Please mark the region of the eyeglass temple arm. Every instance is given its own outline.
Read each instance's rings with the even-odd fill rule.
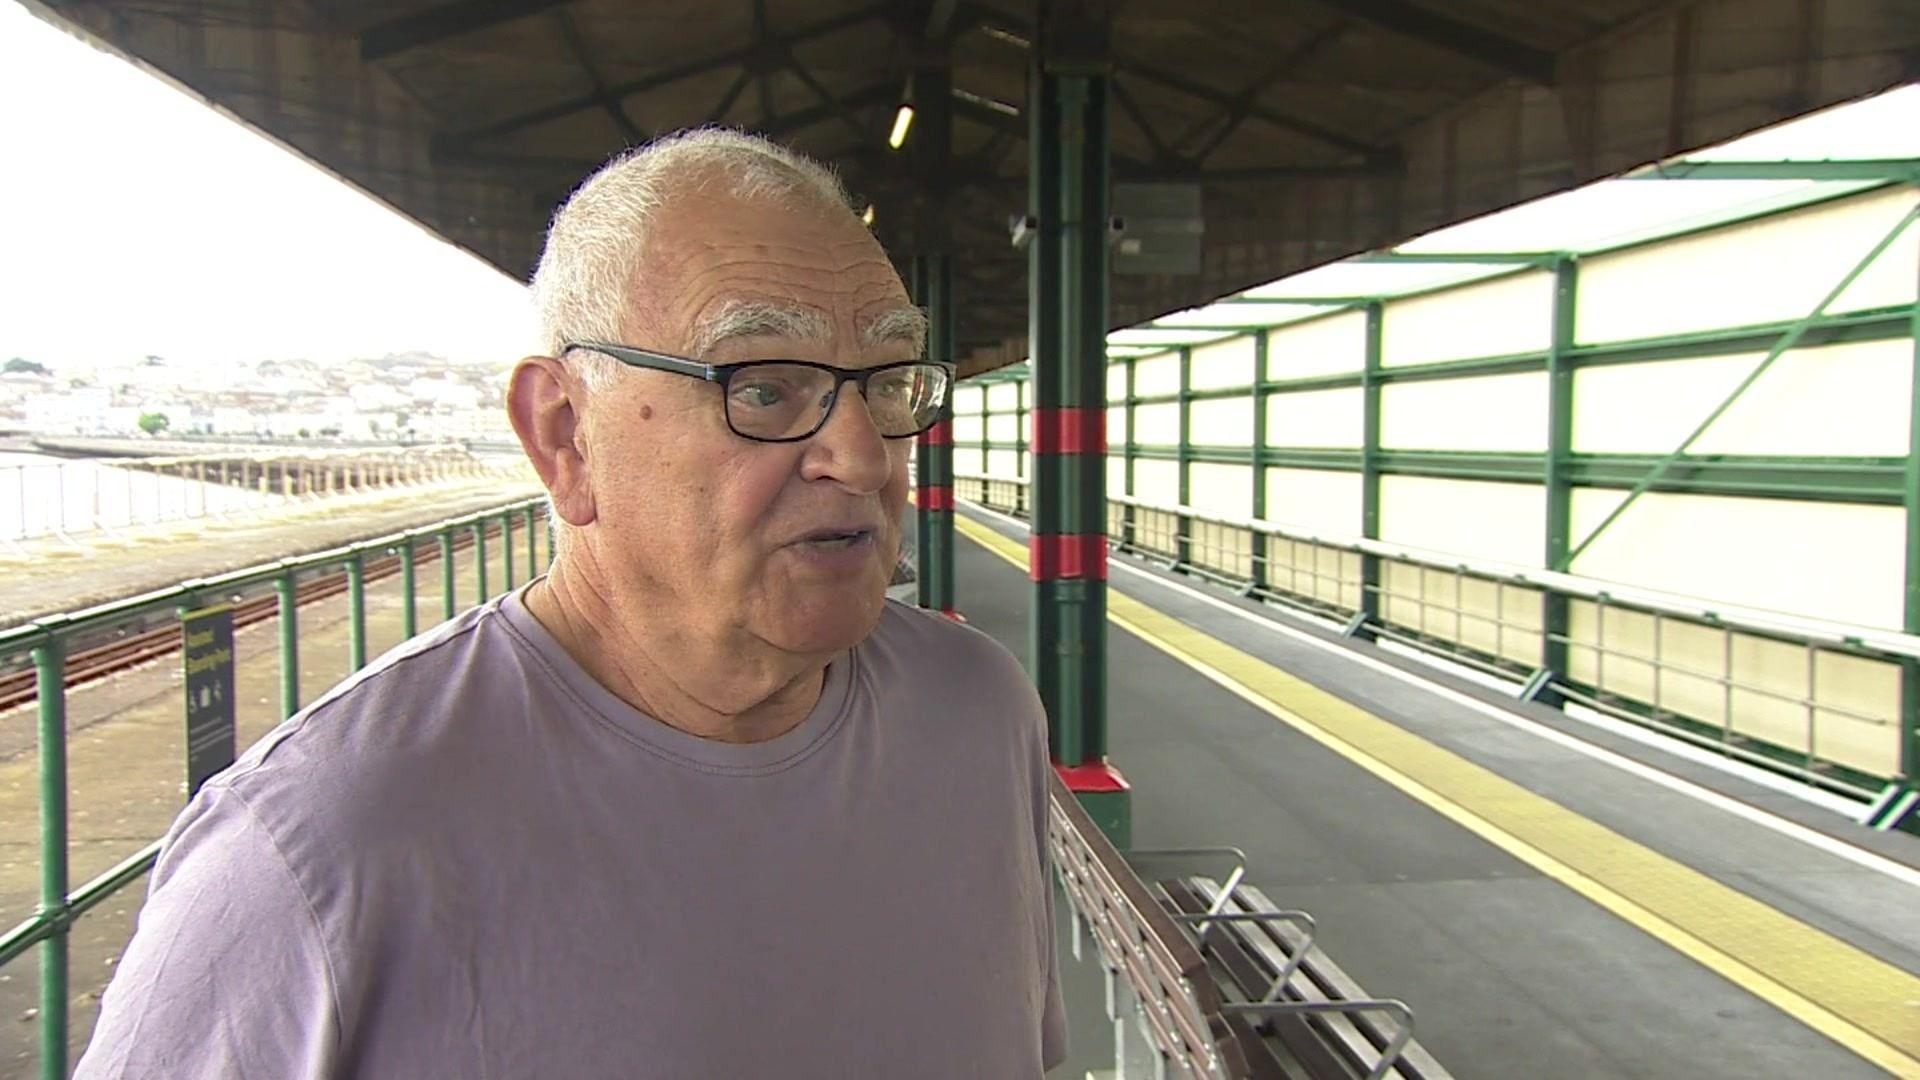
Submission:
[[[714,379],[718,369],[712,365],[645,350],[605,343],[591,342],[578,342],[569,347],[601,352],[630,365],[679,373],[710,380]]]

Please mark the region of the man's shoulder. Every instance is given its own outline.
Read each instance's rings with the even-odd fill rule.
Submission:
[[[512,683],[506,660],[515,650],[495,604],[477,608],[391,650],[325,693],[262,738],[212,782],[232,790],[271,819],[290,802],[320,801],[336,807],[378,802],[385,787],[413,787],[424,774],[438,772],[447,748],[473,736],[480,703],[495,701],[500,684]]]

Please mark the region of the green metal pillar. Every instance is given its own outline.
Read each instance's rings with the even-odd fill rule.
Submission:
[[[486,522],[484,518],[472,525],[474,544],[478,603],[484,604],[489,599],[489,589],[487,567],[487,549]]]
[[[410,639],[418,633],[416,604],[417,592],[415,539],[409,534],[400,545],[399,552],[401,567],[403,610],[403,639]]]
[[[450,531],[442,530],[438,537],[441,567],[443,607],[443,618],[452,619],[457,612],[456,581],[456,573],[453,536]]]
[[[1264,520],[1267,513],[1266,455],[1265,450],[1268,438],[1267,403],[1267,364],[1269,331],[1263,328],[1254,334],[1254,371],[1251,391],[1253,412],[1250,460],[1251,484],[1251,516],[1256,520]],[[1269,538],[1263,533],[1255,531],[1250,538],[1251,562],[1250,582],[1243,593],[1250,595],[1256,590],[1267,588],[1272,580],[1268,572]]]
[[[41,1075],[46,1080],[63,1080],[67,1075],[67,1050],[69,963],[68,773],[64,689],[64,642],[51,630],[46,643],[32,650],[38,702],[38,744],[40,789],[41,889],[39,913],[56,921],[55,930],[40,943],[41,985],[40,1003]]]
[[[348,558],[346,566],[349,596],[349,630],[350,670],[357,671],[366,665],[367,657],[367,639],[364,556],[357,551]]]
[[[915,198],[909,222],[917,254],[912,263],[913,299],[926,310],[929,321],[927,350],[930,358],[957,363],[952,281],[953,247],[949,216],[952,182],[952,71],[947,38],[922,41],[916,49],[917,65],[910,75],[915,115],[908,146],[915,186]],[[954,615],[954,496],[951,402],[934,428],[920,436],[916,449],[916,502],[918,603],[925,608]]]
[[[1124,361],[1124,408],[1126,436],[1123,447],[1123,493],[1130,497],[1136,496],[1135,464],[1138,457],[1136,450],[1138,440],[1136,432],[1137,392],[1137,357],[1130,353]],[[1123,514],[1123,541],[1130,549],[1137,541],[1138,516],[1135,508],[1130,505],[1125,507]]]
[[[1131,845],[1127,784],[1106,760],[1105,340],[1108,310],[1109,167],[1108,102],[1110,71],[1105,25],[1063,6],[1043,5],[1030,117],[1030,321],[1034,392],[1032,445],[1035,452],[1030,569],[1035,585],[1030,624],[1034,674],[1049,717],[1051,751],[1066,784],[1121,849]]]
[[[293,570],[285,570],[276,581],[277,613],[280,652],[281,708],[283,718],[290,717],[299,710],[297,595],[295,577]]]
[[[513,513],[502,513],[502,557],[503,589],[510,592],[515,587],[515,562],[513,546]]]
[[[1192,431],[1191,418],[1191,383],[1192,349],[1184,346],[1177,350],[1178,361],[1177,442],[1176,454],[1177,484],[1176,501],[1179,506],[1189,506],[1191,499]],[[1181,567],[1191,563],[1193,556],[1192,534],[1195,526],[1191,517],[1182,515],[1178,517],[1174,559],[1174,566]]]
[[[936,426],[920,436],[916,446],[916,499],[918,603],[921,607],[950,614],[954,613],[953,554],[954,540],[953,509],[952,411],[948,406]],[[928,356],[936,359],[953,360],[953,318],[950,257],[945,255],[922,255],[913,260],[914,300],[927,309],[929,320]]]
[[[1910,401],[1910,441],[1904,467],[1903,503],[1906,516],[1903,630],[1909,634],[1920,634],[1920,304],[1915,304],[1910,322],[1913,339],[1913,374]],[[1900,710],[1901,742],[1900,776],[1895,790],[1887,792],[1882,800],[1890,806],[1920,785],[1920,661],[1909,658],[1902,661]],[[1920,832],[1920,815],[1909,810],[1902,820],[1891,820],[1888,824]]]
[[[1547,445],[1543,480],[1546,496],[1544,565],[1550,570],[1567,571],[1571,544],[1571,470],[1574,377],[1571,361],[1577,305],[1578,265],[1570,256],[1556,261],[1550,343],[1547,358],[1549,393]],[[1524,687],[1522,697],[1558,705],[1563,697],[1552,688],[1552,681],[1568,674],[1569,602],[1564,594],[1550,592],[1542,597],[1542,653],[1540,667]]]
[[[525,511],[525,530],[527,538],[527,577],[530,582],[539,576],[538,549],[536,525],[536,508],[530,505]]]
[[[1365,351],[1362,375],[1363,417],[1362,445],[1360,458],[1362,494],[1362,537],[1378,540],[1380,511],[1381,382],[1384,305],[1376,300],[1365,305]],[[1361,588],[1357,611],[1347,628],[1347,634],[1363,640],[1373,641],[1376,636],[1371,628],[1381,617],[1380,589],[1383,585],[1380,560],[1375,554],[1362,554],[1361,559]]]

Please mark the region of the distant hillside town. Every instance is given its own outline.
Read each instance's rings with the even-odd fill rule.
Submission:
[[[330,438],[411,442],[512,438],[503,406],[510,365],[457,364],[426,352],[403,352],[375,358],[323,363],[302,359],[266,359],[248,367],[182,363],[158,356],[82,370],[15,357],[0,365],[0,425],[47,435],[193,434],[269,438]]]

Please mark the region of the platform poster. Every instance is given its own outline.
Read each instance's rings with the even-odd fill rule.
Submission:
[[[232,606],[220,605],[184,613],[182,619],[186,720],[187,771],[189,795],[196,793],[205,780],[232,763],[236,754],[235,717],[235,678]]]

